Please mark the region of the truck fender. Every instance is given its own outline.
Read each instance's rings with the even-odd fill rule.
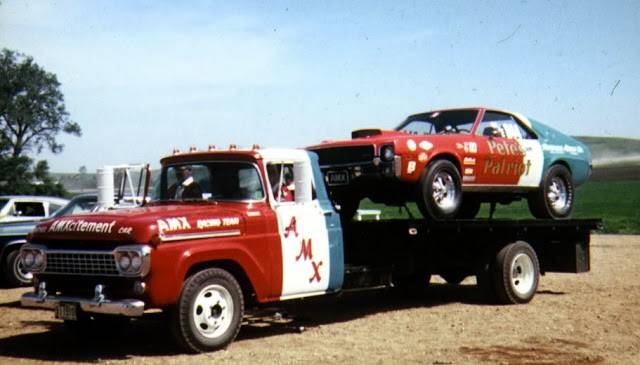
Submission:
[[[270,277],[268,277],[268,269],[246,251],[235,247],[223,247],[213,250],[206,247],[195,247],[180,254],[176,255],[170,253],[164,254],[160,248],[151,260],[160,261],[160,264],[154,264],[153,267],[174,267],[174,270],[160,270],[151,272],[148,292],[154,305],[162,306],[174,304],[178,299],[183,284],[187,277],[199,268],[219,266],[223,268],[239,268],[243,271],[234,273],[245,276],[236,278],[241,284],[249,284],[251,289],[255,292],[257,300],[261,302],[269,301],[272,296],[270,292]]]

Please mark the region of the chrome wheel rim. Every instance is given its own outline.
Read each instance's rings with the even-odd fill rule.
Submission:
[[[455,202],[457,194],[457,191],[453,176],[447,172],[441,171],[436,174],[432,183],[432,198],[438,208],[445,211],[455,208]]]
[[[230,327],[234,311],[233,301],[230,292],[225,288],[219,285],[215,284],[204,287],[197,295],[192,308],[192,316],[195,327],[202,336],[209,338],[216,338],[224,334]]]
[[[521,253],[514,257],[511,263],[510,274],[511,272],[510,283],[515,294],[522,298],[526,298],[530,293],[535,283],[535,271],[532,259],[528,255]]]
[[[567,208],[568,200],[569,196],[567,187],[565,181],[561,178],[556,176],[551,179],[550,184],[548,188],[547,197],[549,203],[553,210],[559,212]]]
[[[25,270],[24,265],[22,261],[22,258],[17,258],[19,259],[15,260],[14,269],[15,276],[21,281],[24,283],[29,283],[31,282],[33,278],[33,274],[32,273]]]

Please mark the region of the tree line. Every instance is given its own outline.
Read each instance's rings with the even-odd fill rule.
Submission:
[[[46,160],[35,161],[32,157],[47,149],[55,154],[63,152],[64,146],[56,140],[60,133],[81,136],[81,128],[78,123],[71,120],[65,106],[63,94],[60,89],[60,83],[55,74],[48,72],[34,62],[33,58],[13,50],[3,49],[0,55],[0,195],[13,194],[47,195],[62,196],[66,194],[63,186],[52,179],[49,173],[49,167]]]

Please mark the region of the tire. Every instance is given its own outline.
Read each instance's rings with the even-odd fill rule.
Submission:
[[[447,282],[447,283],[453,285],[457,285],[461,283],[468,275],[464,273],[456,271],[449,271],[451,272],[446,272],[438,274]]]
[[[563,219],[569,217],[573,209],[574,203],[574,188],[569,170],[564,165],[552,165],[547,171],[538,190],[529,197],[528,202],[530,211],[535,218],[542,218]]]
[[[539,278],[539,264],[537,256],[532,247],[528,243],[521,241],[509,244],[501,249],[496,256],[495,263],[493,266],[493,279],[496,297],[500,303],[507,304],[518,304],[527,303],[532,300],[537,290]]]
[[[8,285],[15,287],[22,286],[26,286],[31,285],[33,276],[31,273],[24,271],[20,255],[20,251],[17,249],[10,252],[6,255],[4,264],[5,276]]]
[[[236,337],[240,329],[244,311],[244,303],[241,289],[236,279],[227,271],[216,268],[201,270],[189,277],[184,284],[176,307],[172,315],[171,323],[172,331],[178,342],[185,350],[195,353],[219,350],[229,345]]]
[[[436,220],[444,220],[454,218],[461,207],[462,197],[460,173],[454,164],[447,160],[440,159],[434,161],[423,171],[419,186],[418,207],[425,218]]]
[[[472,219],[476,217],[479,212],[481,208],[481,202],[475,199],[471,198],[463,198],[463,200],[459,211],[456,218],[465,219]]]

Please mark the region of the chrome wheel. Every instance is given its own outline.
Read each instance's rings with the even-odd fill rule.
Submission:
[[[432,196],[435,203],[441,210],[446,211],[455,208],[457,191],[453,177],[447,171],[440,171],[435,176],[432,183]]]
[[[535,280],[536,270],[531,257],[524,253],[518,253],[512,260],[510,268],[510,283],[513,291],[518,297],[524,298],[529,295],[535,284]]]
[[[199,292],[194,301],[192,311],[192,316],[195,327],[200,334],[207,338],[216,338],[226,333],[232,322],[234,311],[234,306],[232,297],[229,291],[222,286],[213,284],[205,287]]]
[[[557,212],[561,212],[562,210],[566,209],[568,203],[569,197],[568,190],[565,181],[560,177],[556,176],[551,179],[550,184],[548,188],[547,198],[552,209]]]

